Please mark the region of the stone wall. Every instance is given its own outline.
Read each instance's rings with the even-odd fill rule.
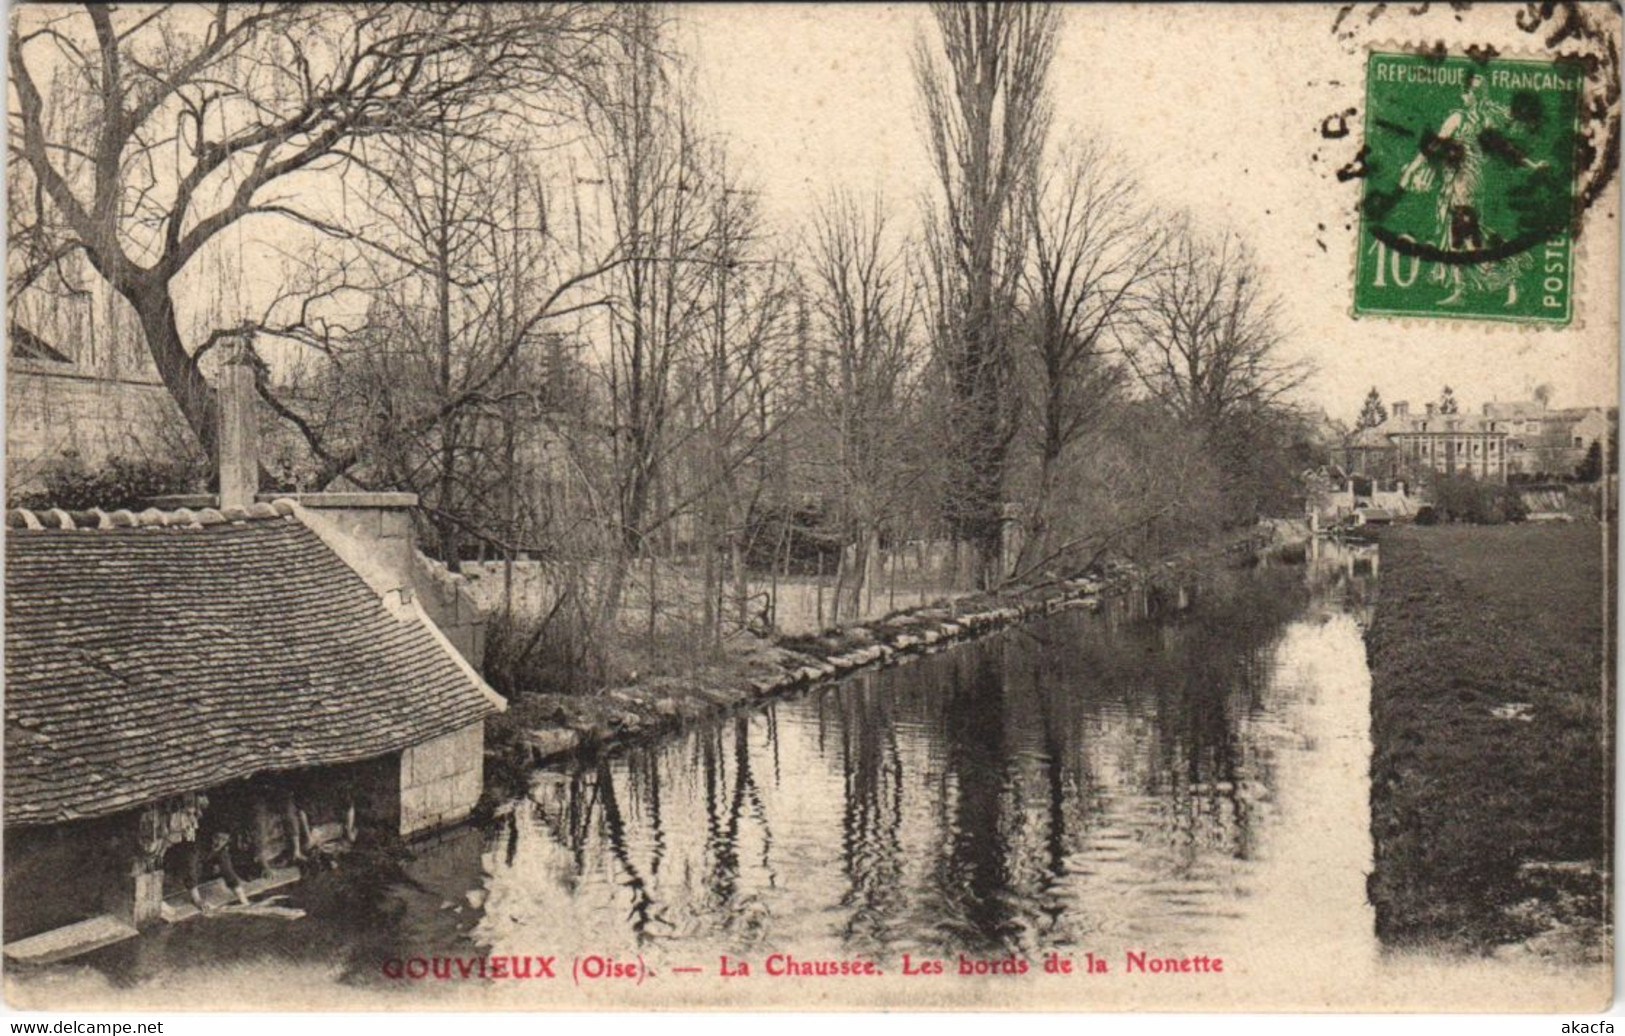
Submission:
[[[13,358],[6,362],[6,431],[7,487],[10,492],[40,488],[41,472],[70,450],[90,467],[99,467],[111,457],[167,457],[173,448],[163,440],[164,429],[183,430],[187,427],[167,390],[157,380],[93,377],[78,371],[73,365]]]
[[[474,723],[462,729],[402,750],[400,766],[400,831],[403,836],[454,823],[466,817],[479,800],[483,783],[483,723]]]
[[[511,600],[515,614],[534,617],[545,616],[552,608],[558,597],[558,585],[549,566],[536,560],[517,560],[512,563]],[[502,610],[509,601],[508,566],[504,561],[464,561],[461,566],[461,573],[466,580],[467,593],[488,612],[494,614]]]
[[[424,611],[450,642],[475,670],[482,669],[486,641],[487,611],[475,594],[473,582],[460,574],[451,572],[441,563],[414,550],[411,570],[413,588]]]
[[[417,501],[410,493],[332,493],[259,495],[266,502],[283,496],[298,502],[305,510],[304,521],[388,603],[401,604],[414,599],[428,618],[476,672],[483,664],[487,615],[472,591],[470,581],[417,551],[410,509]]]

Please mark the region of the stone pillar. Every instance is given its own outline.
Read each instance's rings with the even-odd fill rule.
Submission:
[[[255,380],[254,355],[245,340],[235,344],[232,352],[222,364],[217,381],[217,463],[219,478],[219,500],[221,508],[245,508],[255,502],[259,476],[258,423]]]
[[[143,927],[161,919],[162,914],[164,875],[160,858],[154,858],[144,853],[138,853],[131,861],[122,885],[108,891],[103,901],[104,908],[115,917],[136,927]]]
[[[139,860],[132,868],[133,900],[130,920],[133,925],[140,927],[160,920],[162,915],[164,875],[161,863]]]

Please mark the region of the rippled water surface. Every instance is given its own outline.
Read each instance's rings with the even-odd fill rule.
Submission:
[[[1368,706],[1360,632],[1348,602],[1366,577],[1329,565],[1318,588],[1307,584],[1303,567],[1224,574],[1187,592],[1119,599],[1098,616],[1071,613],[849,681],[578,770],[542,774],[499,836],[479,939],[516,953],[550,923],[573,934],[580,947],[632,947],[671,961],[789,949],[801,956],[1038,952],[1051,947],[1114,953],[1129,946],[1185,953],[1208,950],[1288,904],[1268,881],[1283,858],[1297,857],[1334,811],[1340,825],[1364,832],[1365,712]],[[1345,916],[1364,913],[1357,838],[1339,903],[1326,895],[1336,875],[1322,873],[1318,909]]]

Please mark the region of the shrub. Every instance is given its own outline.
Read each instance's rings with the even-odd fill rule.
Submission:
[[[1436,521],[1476,524],[1498,524],[1523,521],[1528,515],[1520,492],[1513,487],[1480,482],[1468,474],[1442,474],[1435,477],[1432,485],[1433,507]]]
[[[1577,481],[1588,483],[1595,482],[1601,477],[1603,470],[1603,454],[1600,440],[1593,440],[1590,444],[1584,457],[1575,469],[1575,477]]]
[[[203,483],[202,473],[185,463],[113,456],[98,468],[88,468],[75,453],[69,452],[44,473],[42,490],[18,494],[11,505],[41,510],[53,507],[69,510],[143,508],[154,497],[198,491]]]
[[[506,697],[534,694],[579,694],[603,684],[605,663],[604,651],[579,609],[563,606],[547,616],[494,613],[488,626],[483,675],[496,691]]]
[[[1522,494],[1508,487],[1498,487],[1499,491],[1498,496],[1505,521],[1515,523],[1524,521],[1528,516],[1528,509],[1523,499]]]
[[[753,503],[748,517],[747,562],[752,569],[765,572],[785,567],[793,574],[810,575],[823,570],[833,572],[846,542],[831,530],[834,522],[823,505],[792,506],[772,503]]]

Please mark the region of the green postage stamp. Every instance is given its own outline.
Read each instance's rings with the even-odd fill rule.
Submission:
[[[1354,315],[1430,317],[1567,325],[1573,317],[1573,247],[1570,232],[1575,192],[1574,161],[1583,70],[1559,61],[1409,53],[1371,53],[1367,67],[1365,170],[1354,300]]]

